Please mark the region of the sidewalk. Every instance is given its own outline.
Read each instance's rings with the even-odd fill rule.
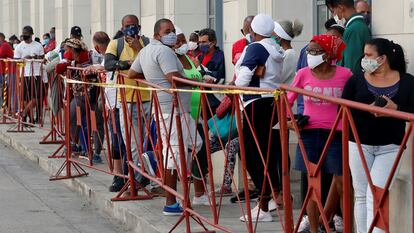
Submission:
[[[164,198],[155,198],[151,200],[140,201],[112,202],[110,199],[116,195],[116,193],[110,193],[107,187],[111,184],[112,178],[110,175],[90,169],[84,169],[90,174],[86,177],[78,178],[60,181],[49,181],[63,183],[93,204],[98,210],[103,212],[123,223],[126,229],[130,231],[151,233],[152,232],[164,233],[169,231],[177,221],[177,217],[165,217],[162,213],[162,209],[164,202]],[[46,158],[50,155],[57,149],[58,145],[51,145],[39,144],[39,141],[49,132],[44,129],[34,128],[35,132],[31,133],[8,133],[7,131],[12,125],[0,125],[0,139],[10,145],[15,149],[34,162],[49,174],[55,174],[65,159],[52,159]],[[247,232],[245,224],[240,222],[238,218],[241,216],[239,206],[229,202],[229,196],[223,200],[219,223],[235,232]],[[273,212],[274,222],[258,224],[257,232],[282,232],[282,227],[276,212]],[[210,212],[209,207],[194,207],[198,212],[212,219]],[[192,231],[200,231],[202,230],[193,220],[192,225]],[[174,232],[185,232],[185,224],[182,223]],[[293,190],[298,189],[298,184],[295,183],[291,185]],[[299,215],[298,210],[294,210],[294,216]],[[205,224],[210,231],[215,229]],[[45,180],[50,177],[44,177]],[[294,218],[296,223],[297,217]]]

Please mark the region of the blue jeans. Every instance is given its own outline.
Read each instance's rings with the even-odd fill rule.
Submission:
[[[123,162],[123,170],[125,175],[128,174],[127,162],[126,157],[126,150],[124,142],[121,131],[120,121],[119,114],[119,109],[115,109],[110,111],[109,118],[108,117],[109,123],[109,127],[111,135],[112,149],[113,160],[114,159],[120,159],[121,154],[122,156]],[[116,131],[117,133],[115,134],[112,121],[116,122],[115,123]]]
[[[356,228],[358,233],[366,233],[371,225],[373,218],[373,198],[371,189],[368,184],[368,180],[362,165],[362,161],[359,154],[357,144],[353,142],[349,142],[349,164],[351,172],[355,198],[354,209],[354,215],[356,222]],[[384,188],[396,158],[400,146],[392,144],[381,146],[372,146],[361,144],[362,148],[367,165],[374,185],[381,188]],[[373,233],[385,232],[377,228],[374,228]],[[398,174],[398,168],[395,174]],[[392,177],[394,181],[396,176]]]

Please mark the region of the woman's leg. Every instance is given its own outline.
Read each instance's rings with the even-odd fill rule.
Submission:
[[[370,171],[373,184],[378,187],[384,188],[387,181],[390,175],[391,170],[395,161],[399,149],[399,145],[388,145],[384,146],[374,146],[375,159],[372,166],[371,171]],[[373,214],[373,207],[374,205],[373,200],[372,191],[369,186],[366,193],[367,195],[367,221],[366,226],[369,231],[374,215]],[[377,228],[374,228],[373,233],[385,232]],[[394,181],[395,175],[398,174],[398,169],[393,178]]]
[[[349,142],[349,164],[352,177],[352,181],[354,190],[354,201],[355,199],[354,208],[354,215],[356,223],[356,227],[357,233],[366,233],[367,231],[366,227],[367,223],[367,193],[368,183],[367,176],[365,172],[363,167],[361,158],[359,154],[358,148],[356,143]],[[367,163],[369,169],[371,169],[375,158],[373,153],[372,146],[362,145],[362,149],[364,154],[364,157]]]

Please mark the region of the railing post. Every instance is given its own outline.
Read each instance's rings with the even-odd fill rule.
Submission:
[[[343,174],[343,207],[344,233],[351,233],[353,228],[352,223],[351,207],[352,203],[351,194],[350,172],[348,164],[349,164],[349,129],[348,116],[349,110],[347,107],[343,107],[342,116],[342,144]]]

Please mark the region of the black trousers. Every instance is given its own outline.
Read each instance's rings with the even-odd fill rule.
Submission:
[[[246,158],[246,167],[256,188],[261,191],[266,178],[266,184],[263,198],[271,199],[271,187],[268,179],[264,174],[265,167],[261,158],[258,147],[255,142],[253,134],[255,135],[258,141],[259,146],[265,162],[266,162],[268,149],[270,146],[270,153],[267,171],[270,177],[270,181],[275,191],[280,191],[281,185],[279,173],[281,170],[282,164],[280,135],[279,130],[271,129],[278,121],[277,111],[275,111],[274,117],[272,120],[272,113],[276,106],[273,98],[261,98],[248,105],[244,110],[252,126],[254,134],[252,132],[249,126],[247,119],[243,119],[243,127],[244,147]],[[269,143],[270,131],[272,135],[272,139],[269,145]]]

